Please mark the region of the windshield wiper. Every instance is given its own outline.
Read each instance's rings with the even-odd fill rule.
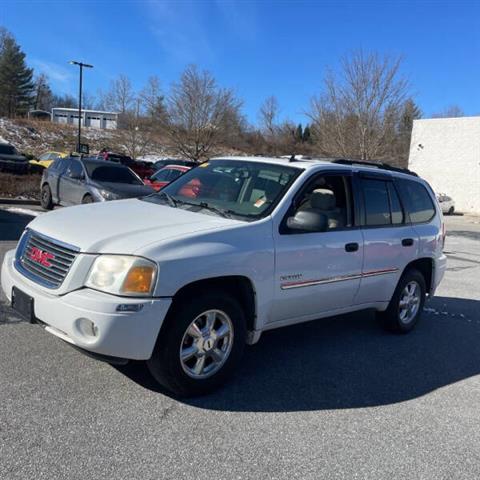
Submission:
[[[176,208],[178,203],[176,199],[174,199],[171,195],[166,192],[161,191],[160,193],[159,191],[159,196],[163,196],[162,195],[166,198],[168,202],[171,207]]]
[[[231,210],[225,210],[215,206],[209,204],[205,202],[201,202],[197,205],[203,208],[209,210],[218,214],[225,218],[231,218],[231,213],[236,213]]]

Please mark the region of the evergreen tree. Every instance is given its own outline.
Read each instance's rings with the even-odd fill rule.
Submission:
[[[3,32],[1,45],[0,58],[0,115],[12,117],[19,115],[25,115],[31,106],[33,101],[33,97],[34,85],[32,81],[33,74],[33,70],[27,67],[24,54],[12,36],[6,32]]]
[[[294,137],[296,142],[301,143],[303,142],[303,129],[301,124],[298,124],[298,125],[295,131]]]
[[[306,125],[303,131],[303,135],[302,139],[304,143],[310,143],[311,141],[311,133],[310,126],[308,125]]]

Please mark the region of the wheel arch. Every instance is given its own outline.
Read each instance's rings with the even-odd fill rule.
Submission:
[[[190,297],[199,291],[220,290],[230,294],[238,300],[244,311],[246,319],[246,326],[248,331],[254,330],[256,322],[257,312],[256,291],[253,283],[250,278],[242,275],[230,275],[208,278],[195,281],[185,285],[178,290],[173,297],[172,308],[181,298]]]
[[[405,269],[403,270],[402,275],[406,272],[411,269],[415,269],[419,271],[423,276],[425,280],[426,288],[426,292],[429,293],[431,292],[433,285],[434,259],[428,257],[424,257],[415,260],[406,265]]]

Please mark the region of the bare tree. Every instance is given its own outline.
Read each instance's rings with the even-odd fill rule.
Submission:
[[[375,53],[365,53],[360,50],[342,59],[340,73],[328,72],[324,80],[324,88],[322,95],[313,99],[309,115],[312,120],[318,147],[322,154],[359,158],[365,160],[388,156],[390,152],[390,143],[395,134],[395,125],[408,92],[408,82],[399,75],[401,59],[387,56],[381,57]]]
[[[129,111],[123,115],[123,128],[119,132],[122,144],[129,156],[135,159],[147,153],[153,142],[153,133],[152,122],[147,119],[142,117],[136,112]],[[136,103],[139,105],[140,102]]]
[[[166,101],[166,118],[164,122],[165,132],[178,153],[194,160],[206,158],[213,149],[230,135],[232,126],[240,116],[241,101],[237,99],[232,90],[220,88],[211,74],[205,70],[201,72],[194,66],[189,66],[183,73],[179,82],[174,84]]]
[[[164,101],[165,97],[162,93],[159,77],[155,76],[150,76],[146,85],[140,92],[139,97],[144,107],[146,115],[153,120],[162,120],[165,116],[165,106]]]
[[[106,93],[102,94],[103,98],[100,101],[104,109],[113,110],[123,114],[132,109],[135,97],[132,85],[129,78],[124,75],[120,75],[117,79],[111,82],[109,90]]]
[[[259,112],[259,121],[261,126],[265,133],[275,136],[278,119],[279,111],[279,106],[278,101],[275,96],[269,96],[264,102],[261,106]]]
[[[53,94],[49,85],[49,81],[47,75],[41,73],[35,78],[34,83],[34,95],[33,108],[37,110],[41,110],[50,111],[53,105]]]
[[[446,108],[441,112],[436,113],[432,114],[432,118],[453,118],[462,117],[466,116],[462,108],[457,105],[450,105],[450,106]]]

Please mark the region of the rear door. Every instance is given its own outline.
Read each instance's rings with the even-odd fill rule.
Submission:
[[[361,217],[364,246],[364,260],[362,270],[361,286],[355,303],[359,305],[378,302],[385,302],[390,300],[400,277],[406,265],[417,258],[418,246],[418,236],[408,219],[405,208],[400,199],[398,188],[392,176],[385,174],[366,174],[358,173],[355,178],[359,186],[359,203],[361,207]]]
[[[59,187],[61,177],[65,172],[69,166],[71,161],[70,159],[56,159],[51,166],[44,170],[44,174],[46,177],[52,193],[52,198],[54,203],[61,203]]]

